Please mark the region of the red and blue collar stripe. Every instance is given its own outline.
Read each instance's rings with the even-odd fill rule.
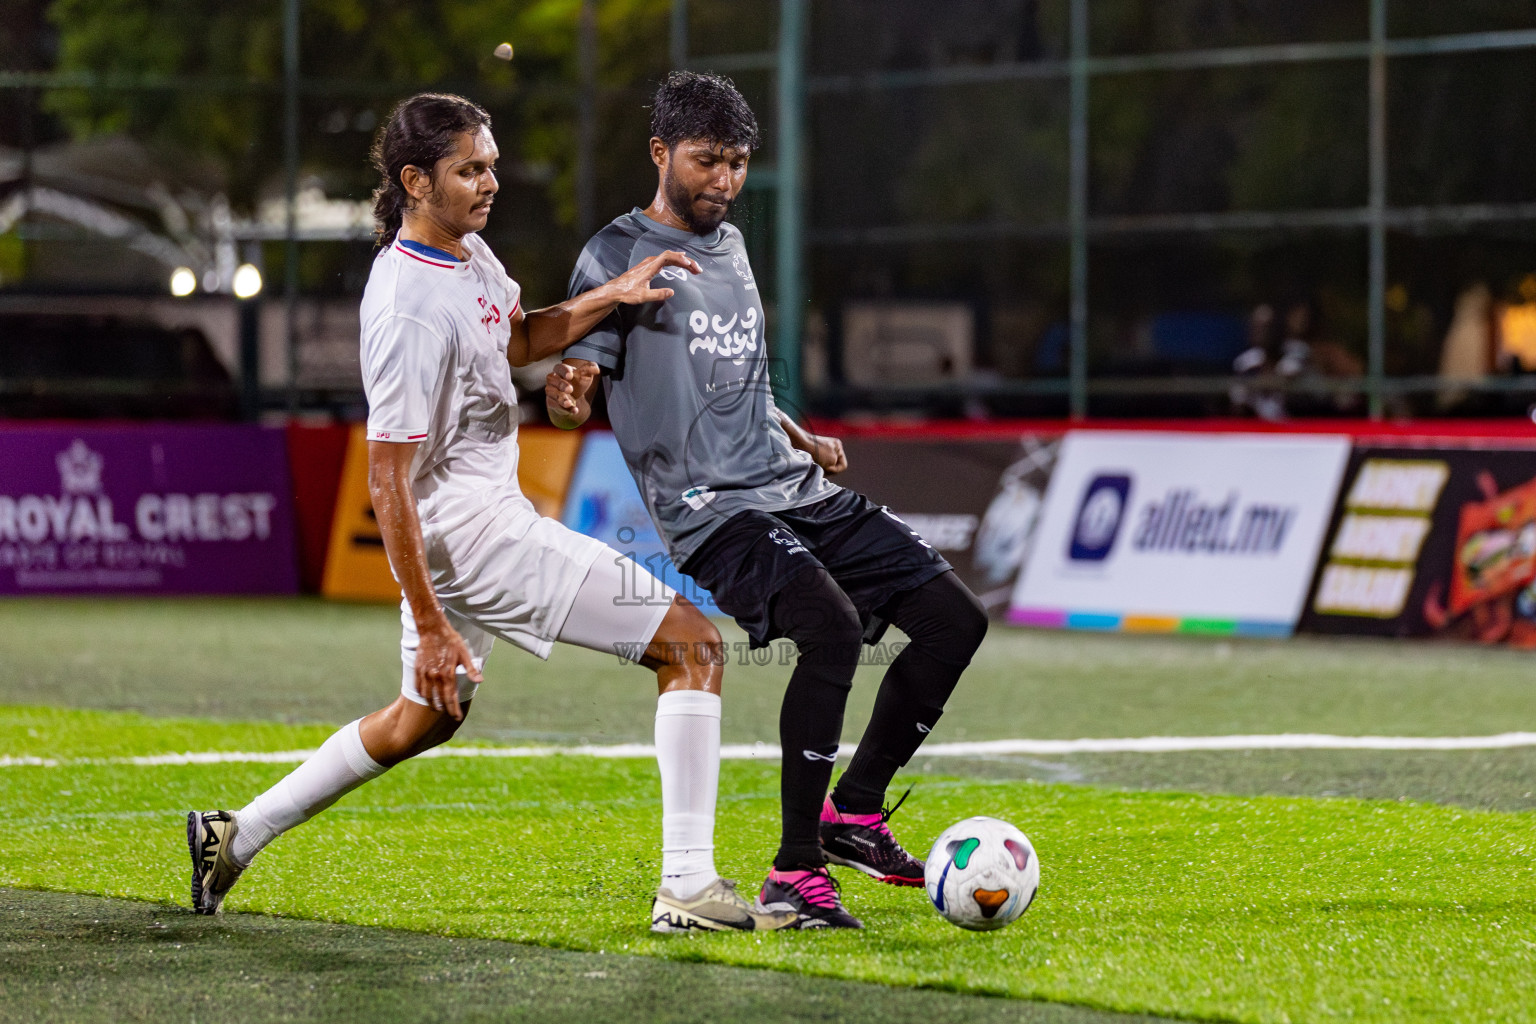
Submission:
[[[395,242],[396,249],[410,258],[432,265],[452,269],[462,266],[468,261],[460,260],[444,250],[429,246],[419,242],[397,238]]]

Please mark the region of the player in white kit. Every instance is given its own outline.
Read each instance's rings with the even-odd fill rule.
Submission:
[[[662,585],[632,574],[645,572],[607,546],[539,515],[517,486],[517,400],[508,369],[552,356],[580,338],[620,304],[665,301],[673,292],[649,284],[663,267],[700,268],[681,252],[662,252],[609,282],[557,306],[523,313],[519,288],[479,237],[498,187],[489,116],[460,97],[424,93],[399,104],[379,134],[372,157],[383,178],[374,200],[381,244],[361,304],[363,378],[368,395],[369,487],[390,563],[402,589],[402,693],[392,704],[339,730],[307,761],[240,811],[193,812],[187,816],[194,910],[211,915],[254,856],[281,833],[307,820],[359,785],[451,737],[464,719],[496,636],[544,659],[556,640],[611,653],[645,648],[642,664],[656,672],[659,693],[655,735],[662,785],[663,876],[650,920],[654,931],[777,929],[795,919],[748,902],[714,871],[713,830],[718,774],[721,660],[696,654],[721,638],[697,608]],[[619,598],[636,593],[664,593],[664,600],[638,604]]]

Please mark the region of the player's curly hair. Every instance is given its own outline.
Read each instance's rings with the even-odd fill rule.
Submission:
[[[400,101],[376,134],[370,154],[373,166],[379,171],[382,179],[372,195],[376,242],[381,247],[391,244],[400,229],[404,212],[411,208],[412,198],[405,190],[400,177],[405,166],[417,166],[431,173],[438,160],[454,152],[457,135],[490,128],[491,118],[483,108],[464,98],[450,94],[422,93]]]
[[[670,148],[685,140],[702,140],[732,148],[756,151],[759,141],[759,128],[752,110],[730,79],[719,76],[685,71],[674,71],[665,78],[654,95],[650,131]]]

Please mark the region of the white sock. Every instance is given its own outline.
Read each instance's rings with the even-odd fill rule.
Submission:
[[[247,867],[257,853],[280,834],[308,820],[363,783],[388,770],[369,756],[361,741],[359,720],[347,725],[327,739],[315,754],[236,814],[236,834],[229,851],[236,864]]]
[[[698,690],[675,690],[661,694],[656,707],[655,740],[662,785],[662,884],[681,899],[689,899],[718,877],[713,860],[713,837],[719,770],[721,696]]]

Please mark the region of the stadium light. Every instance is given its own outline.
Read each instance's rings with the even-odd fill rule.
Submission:
[[[191,295],[197,288],[197,276],[191,269],[183,266],[175,268],[170,279],[170,289],[172,294],[177,297],[185,297]]]
[[[261,274],[255,266],[246,262],[238,267],[233,277],[232,286],[235,296],[240,299],[250,299],[260,293],[263,285]]]

